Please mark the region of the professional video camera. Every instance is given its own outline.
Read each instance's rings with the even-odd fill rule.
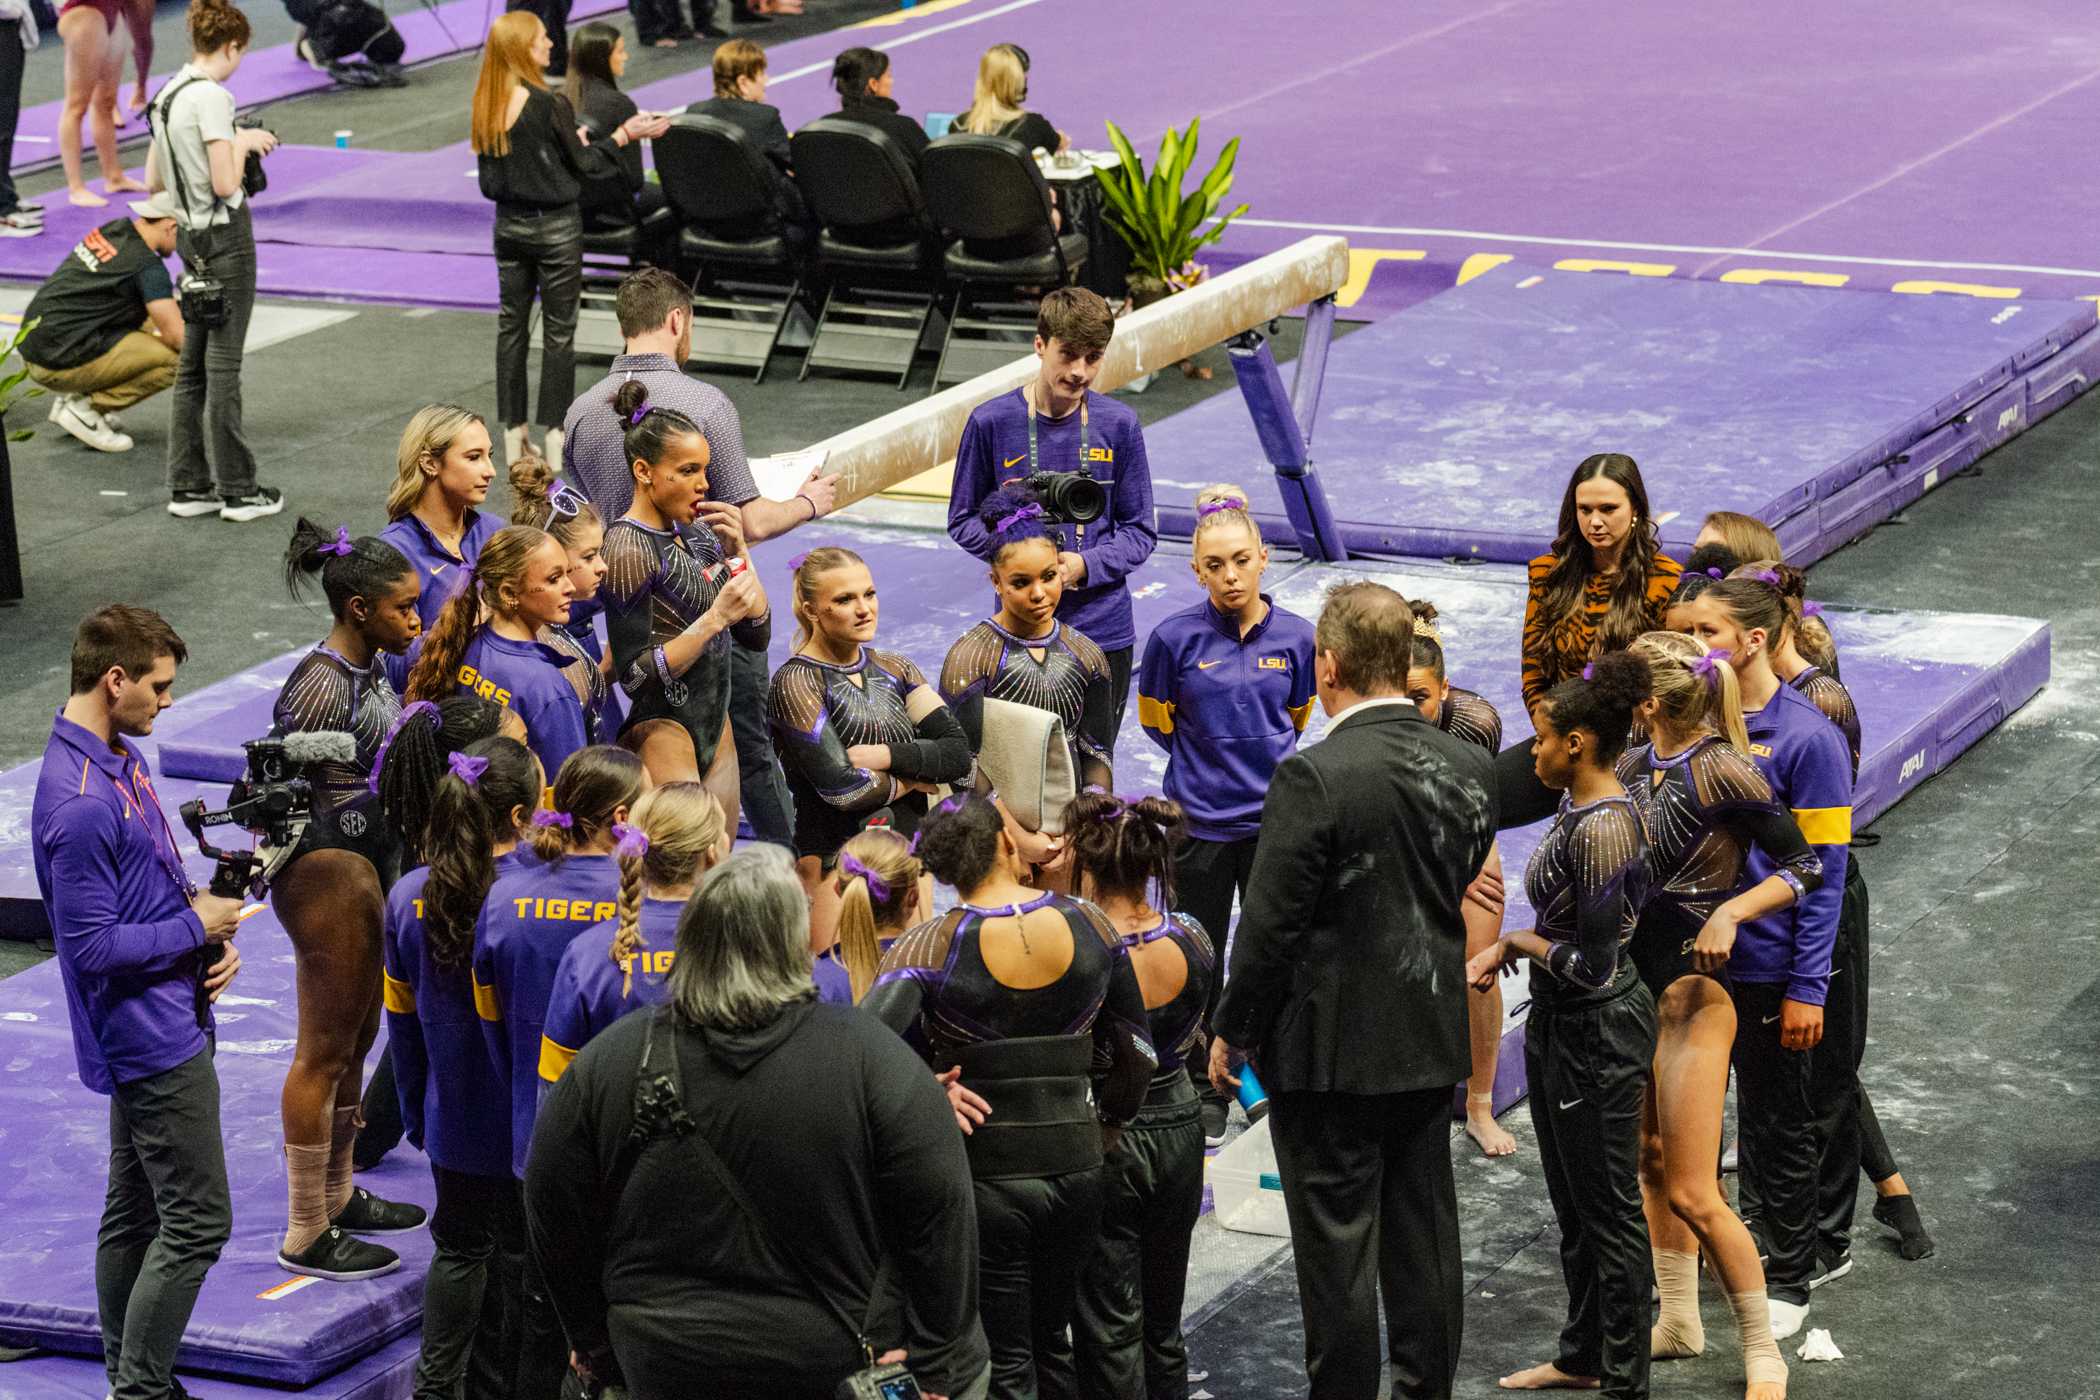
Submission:
[[[305,772],[316,763],[355,763],[357,743],[351,734],[333,731],[311,731],[246,741],[247,772],[232,788],[225,808],[212,812],[200,798],[182,805],[180,815],[203,855],[217,862],[209,892],[225,898],[260,898],[299,845],[312,814],[313,790]],[[243,851],[217,848],[204,837],[205,828],[237,824],[260,837],[254,849]]]
[[[1058,523],[1084,525],[1099,519],[1106,511],[1108,502],[1106,484],[1083,472],[1057,472],[1038,470],[1026,478],[1026,485],[1039,499],[1047,516]]]

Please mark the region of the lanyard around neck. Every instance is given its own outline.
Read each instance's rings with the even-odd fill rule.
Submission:
[[[1033,400],[1026,399],[1028,410],[1028,460],[1029,472],[1032,477],[1039,469],[1037,413]],[[1083,396],[1079,407],[1080,435],[1078,454],[1078,472],[1091,476],[1088,464],[1089,440],[1089,427],[1088,410]]]

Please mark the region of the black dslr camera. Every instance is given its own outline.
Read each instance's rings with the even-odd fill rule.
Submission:
[[[1037,497],[1049,517],[1058,523],[1078,525],[1091,524],[1106,512],[1108,501],[1104,483],[1083,472],[1055,472],[1038,470],[1026,478],[1026,485]]]
[[[209,330],[222,328],[231,314],[231,304],[224,282],[203,273],[185,272],[178,281],[179,308],[184,322]]]
[[[267,187],[267,178],[262,156],[251,151],[245,158],[242,179],[242,189],[245,195],[251,198],[265,191]],[[274,132],[264,124],[259,116],[253,113],[245,113],[236,116],[234,123],[235,129],[259,129]]]
[[[263,897],[272,879],[296,851],[313,812],[313,789],[304,772],[317,762],[355,762],[355,738],[345,733],[318,731],[247,741],[247,772],[232,788],[225,808],[211,812],[200,797],[182,805],[179,814],[203,854],[216,862],[209,892],[225,898]],[[256,847],[247,851],[218,849],[205,838],[205,828],[232,824],[248,829],[261,838]]]

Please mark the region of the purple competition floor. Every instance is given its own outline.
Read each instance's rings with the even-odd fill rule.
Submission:
[[[399,1393],[430,1246],[422,1234],[399,1237],[406,1267],[389,1278],[353,1285],[295,1283],[272,1262],[284,1197],[276,1101],[295,1033],[290,950],[273,916],[264,912],[243,927],[244,976],[221,1005],[219,1063],[236,1211],[234,1242],[208,1280],[184,1348],[186,1367],[288,1386],[327,1383],[313,1393],[374,1399]],[[106,1105],[76,1081],[58,966],[49,961],[0,983],[0,1341],[92,1355],[98,1347],[89,1259],[104,1181]],[[1858,808],[1863,824],[1948,763],[2036,692],[2049,676],[2049,629],[2034,619],[1831,610],[1828,615],[1861,711],[1866,750]],[[1371,576],[1440,605],[1454,679],[1518,716],[1515,655],[1523,598],[1522,571],[1513,567],[1359,563],[1345,568],[1278,563],[1269,590],[1281,605],[1311,615],[1327,585],[1343,577]],[[981,566],[935,534],[828,524],[804,544],[838,543],[859,549],[889,593],[881,641],[936,672],[949,643],[990,606]],[[161,760],[221,761],[255,732],[289,660],[280,660],[180,699],[157,739]],[[25,824],[35,765],[0,773],[0,809],[18,814],[0,829],[0,915],[36,912]],[[1177,550],[1167,546],[1134,585],[1141,632],[1200,597]],[[1120,746],[1123,790],[1157,789],[1164,759],[1138,730],[1133,705]],[[421,1157],[403,1148],[365,1180],[384,1193],[429,1202],[430,1182]],[[0,1370],[0,1395],[21,1376],[93,1388],[92,1364],[48,1359]],[[1502,844],[1506,866],[1519,871],[1536,839],[1536,830],[1506,833]],[[171,808],[200,790],[196,781],[166,776],[161,791]],[[768,588],[785,596],[786,557],[762,558]]]
[[[1592,450],[1624,451],[1639,460],[1666,542],[1681,558],[1710,510],[1748,512],[1776,526],[1790,561],[1806,565],[1860,534],[2082,392],[2100,365],[2100,334],[2090,305],[2074,301],[2004,302],[1670,280],[1606,278],[1506,265],[1338,342],[1327,361],[1323,413],[1312,434],[1312,459],[1351,552],[1519,562],[1549,551],[1568,471]],[[1284,530],[1283,505],[1241,399],[1222,394],[1148,431],[1163,530],[1186,535],[1196,489],[1221,478],[1247,486],[1265,520]]]

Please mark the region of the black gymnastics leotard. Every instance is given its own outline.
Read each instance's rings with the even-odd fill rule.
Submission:
[[[1436,727],[1448,735],[1483,747],[1491,756],[1499,751],[1502,744],[1502,720],[1496,707],[1483,696],[1452,685],[1448,690],[1439,710]]]
[[[573,659],[562,670],[575,690],[584,712],[587,744],[607,743],[612,736],[606,724],[609,711],[610,688],[599,662],[571,631],[562,626],[551,626],[540,629],[537,640]]]
[[[603,552],[608,571],[601,587],[617,676],[631,703],[623,731],[650,720],[673,719],[685,727],[692,738],[698,769],[704,775],[712,764],[728,710],[731,645],[740,645],[763,652],[770,640],[770,614],[744,620],[712,639],[684,673],[672,675],[662,648],[708,611],[731,575],[726,561],[701,562],[692,532],[679,526],[665,532],[623,517],[606,529]]]
[[[887,810],[892,828],[910,836],[928,807],[924,793],[898,793],[900,781],[962,785],[974,768],[969,738],[945,705],[912,723],[907,697],[928,683],[914,663],[902,655],[863,646],[852,666],[839,666],[800,654],[792,657],[775,673],[770,687],[769,716],[794,803],[796,854],[831,861],[840,847],[876,815]],[[887,774],[854,767],[846,758],[849,747],[883,744],[891,751]]]
[[[1706,735],[1670,759],[1657,758],[1648,742],[1626,751],[1618,761],[1618,777],[1639,808],[1649,840],[1650,893],[1634,934],[1631,953],[1644,982],[1657,998],[1677,978],[1695,973],[1691,954],[1698,935],[1715,908],[1741,890],[1746,856],[1753,845],[1764,850],[1799,897],[1821,885],[1821,862],[1752,760],[1718,736]]]
[[[988,619],[971,628],[951,648],[942,670],[939,691],[967,734],[973,754],[982,749],[984,698],[994,698],[1047,711],[1061,719],[1072,751],[1073,771],[1080,785],[1106,789],[1111,783],[1115,706],[1108,663],[1100,648],[1070,625],[1057,622],[1047,637],[1031,640],[1019,638]]]
[[[1630,797],[1608,797],[1577,808],[1564,797],[1559,816],[1531,857],[1526,870],[1526,892],[1536,915],[1536,933],[1553,944],[1547,964],[1555,976],[1546,983],[1533,982],[1533,999],[1563,1000],[1571,992],[1604,990],[1612,985],[1621,947],[1631,939],[1649,889],[1648,847],[1638,807]]]
[[[318,731],[346,732],[357,741],[356,759],[350,764],[330,763],[317,764],[307,775],[314,789],[312,814],[298,852],[341,848],[362,855],[374,865],[384,890],[398,874],[398,849],[370,785],[373,764],[401,709],[399,698],[384,674],[380,657],[359,669],[323,644],[317,644],[286,678],[273,707],[273,735]]]
[[[1860,723],[1857,710],[1849,691],[1838,679],[1817,667],[1812,666],[1796,674],[1787,684],[1812,701],[1823,714],[1839,727],[1845,737],[1851,756],[1853,778],[1856,784],[1862,749]]]

